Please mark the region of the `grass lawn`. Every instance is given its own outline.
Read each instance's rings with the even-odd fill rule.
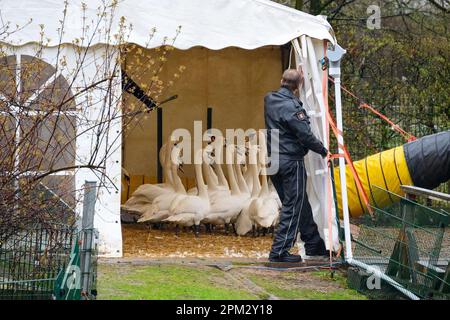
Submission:
[[[347,288],[344,276],[338,273],[331,279],[328,272],[287,272],[258,270],[238,268],[225,272],[215,268],[204,266],[189,266],[172,264],[154,265],[110,264],[100,263],[98,269],[98,299],[149,299],[153,300],[164,299],[191,300],[212,299],[240,299],[244,300],[265,299],[271,296],[275,298],[284,299],[365,299],[365,297],[353,290]]]
[[[98,272],[98,290],[99,294],[98,299],[128,299],[132,300],[149,299],[153,300],[164,299],[190,299],[194,300],[201,299],[257,299],[259,297],[242,288],[235,288],[225,276],[223,272],[217,269],[204,267],[189,267],[173,265],[153,266],[115,265],[100,264]]]

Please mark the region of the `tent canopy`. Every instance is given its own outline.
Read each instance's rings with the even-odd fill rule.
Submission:
[[[281,45],[304,34],[312,38],[329,40],[334,44],[335,38],[331,27],[324,17],[310,15],[267,0],[145,0],[120,0],[115,8],[111,26],[112,34],[116,33],[119,28],[120,17],[124,17],[127,23],[132,23],[133,29],[128,42],[152,48],[163,44],[164,37],[173,38],[176,34],[178,27],[181,26],[181,31],[174,44],[177,49],[186,49],[196,46],[200,46],[215,50],[232,46],[247,49],[252,49],[267,45]],[[50,39],[49,46],[57,46],[60,39],[58,31],[63,14],[64,5],[62,0],[2,0],[0,4],[1,16],[4,22],[10,21],[12,25],[27,26],[7,38],[8,43],[17,46],[36,41],[40,38],[41,25],[44,26],[45,37]],[[83,34],[83,16],[86,15],[86,23],[91,25],[88,34],[92,32],[98,20],[99,8],[103,7],[102,2],[110,3],[110,0],[86,0],[87,7],[83,13],[82,1],[69,0],[68,8],[62,43],[71,43]],[[91,45],[109,42],[102,33],[98,31]],[[148,45],[149,35],[152,28],[156,28],[156,34]],[[100,27],[105,28],[104,22]]]

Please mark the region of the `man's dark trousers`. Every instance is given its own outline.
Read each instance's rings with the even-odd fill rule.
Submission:
[[[301,239],[305,244],[305,250],[307,255],[320,255],[325,253],[325,245],[323,240],[320,236],[317,226],[313,219],[311,207],[307,197],[306,188],[307,176],[303,160],[297,160],[279,159],[279,171],[274,175],[270,176],[274,186],[282,202],[282,206],[278,228],[273,242],[270,257],[276,258],[286,254],[294,245],[299,231]]]

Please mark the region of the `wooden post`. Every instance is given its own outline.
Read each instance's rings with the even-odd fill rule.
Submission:
[[[213,111],[211,107],[208,107],[207,110],[207,130],[211,129],[212,127],[212,111]]]
[[[159,152],[162,147],[163,143],[163,112],[161,108],[157,108],[157,177],[158,183],[162,183],[163,178],[161,162],[159,156]]]

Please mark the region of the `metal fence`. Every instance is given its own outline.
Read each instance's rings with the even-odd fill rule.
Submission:
[[[346,142],[354,160],[358,160],[372,154],[380,152],[403,144],[406,142],[402,136],[395,131],[384,121],[366,109],[362,108],[358,108],[356,102],[347,96],[343,96],[344,101],[343,116],[344,128],[345,136],[347,137]],[[394,106],[374,107],[407,132],[419,138],[428,135],[433,134],[450,129],[450,120],[448,112],[441,110],[436,110],[433,106],[420,108],[395,105]]]
[[[15,300],[19,299],[28,300],[38,299],[75,300],[96,298],[96,278],[98,233],[94,227],[94,221],[96,193],[96,182],[86,182],[83,206],[83,216],[77,228],[69,225],[52,223],[29,225],[16,225],[10,228],[4,228],[0,230],[0,299]]]
[[[51,299],[57,276],[66,267],[72,247],[74,238],[74,229],[64,225],[53,224],[49,225],[38,225],[30,227],[18,226],[0,234],[0,299],[24,299],[28,300],[37,299]]]
[[[392,204],[382,209],[373,207],[374,213],[373,217],[366,215],[357,222],[358,230],[354,246],[354,259],[376,268],[421,298],[450,298],[449,286],[450,236],[448,228],[450,221],[449,213],[442,209],[434,209],[376,187],[376,192],[383,193],[392,200]]]
[[[406,143],[405,139],[395,131],[384,121],[366,109],[358,107],[357,103],[349,97],[345,95],[343,97],[343,107],[344,139],[349,151],[354,161],[362,159],[370,155],[402,145]],[[436,110],[433,106],[420,108],[414,107],[398,106],[374,107],[406,131],[419,138],[421,137],[450,129],[450,120],[448,111]],[[443,192],[450,193],[450,181],[439,186],[436,190]],[[331,139],[332,149],[336,151],[337,147],[335,139]]]
[[[53,299],[58,300],[91,300],[96,299],[97,293],[96,285],[97,269],[97,246],[98,232],[94,229],[83,229],[77,236],[73,246],[66,269],[61,270],[56,279],[54,289]]]

